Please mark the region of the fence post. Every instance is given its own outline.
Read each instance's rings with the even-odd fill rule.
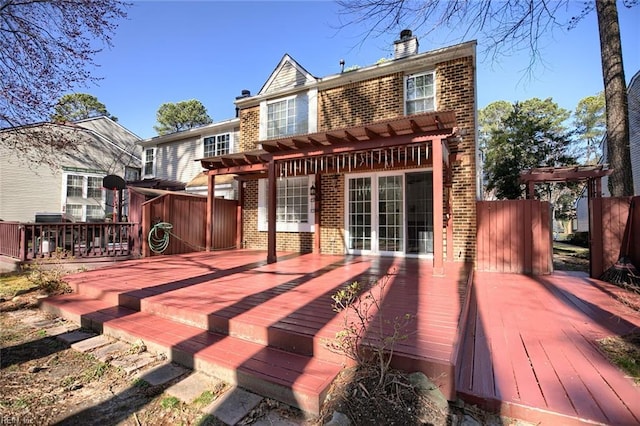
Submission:
[[[26,234],[26,230],[25,226],[21,224],[19,228],[20,233],[19,240],[19,257],[22,262],[26,261],[27,257],[27,249]]]
[[[149,234],[151,226],[151,203],[143,203],[142,214],[142,229],[140,241],[140,245],[142,257],[150,257],[150,249],[146,240],[146,236]]]

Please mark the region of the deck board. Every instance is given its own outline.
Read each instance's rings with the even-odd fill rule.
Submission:
[[[470,305],[469,320],[464,342],[465,348],[473,347],[473,354],[463,355],[459,367],[458,389],[462,396],[490,407],[498,407],[504,414],[544,423],[555,413],[557,422],[564,424],[579,424],[584,421],[615,425],[640,424],[640,388],[609,362],[596,347],[595,340],[609,335],[624,334],[640,327],[640,315],[610,297],[610,293],[603,290],[608,284],[592,280],[582,275],[557,273],[549,276],[536,277],[510,274],[476,272]]]

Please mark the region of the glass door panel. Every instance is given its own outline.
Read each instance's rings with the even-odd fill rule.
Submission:
[[[406,173],[406,196],[407,226],[407,253],[414,254],[433,254],[433,248],[433,181],[431,172]]]
[[[403,218],[403,175],[396,175],[394,176],[380,176],[378,179],[378,251],[383,252],[398,252],[403,251],[403,231],[404,227]]]
[[[371,177],[349,178],[348,195],[349,235],[349,250],[363,250],[368,251],[372,249],[372,212],[371,206],[372,202]]]

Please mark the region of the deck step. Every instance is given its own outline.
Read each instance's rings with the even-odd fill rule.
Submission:
[[[42,299],[40,308],[110,336],[129,342],[134,342],[141,339],[151,351],[165,354],[167,358],[190,368],[210,374],[230,383],[236,384],[249,390],[299,408],[312,414],[318,414],[322,403],[330,385],[341,369],[341,364],[293,353],[230,336],[212,332],[146,312],[141,312],[113,304],[107,301],[74,294]]]

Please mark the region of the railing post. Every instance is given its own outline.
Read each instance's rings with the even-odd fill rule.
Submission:
[[[19,231],[20,229],[20,233],[19,240],[20,238],[19,247],[19,257],[22,262],[26,261],[27,257],[26,231],[25,225],[21,224],[20,223]]]

